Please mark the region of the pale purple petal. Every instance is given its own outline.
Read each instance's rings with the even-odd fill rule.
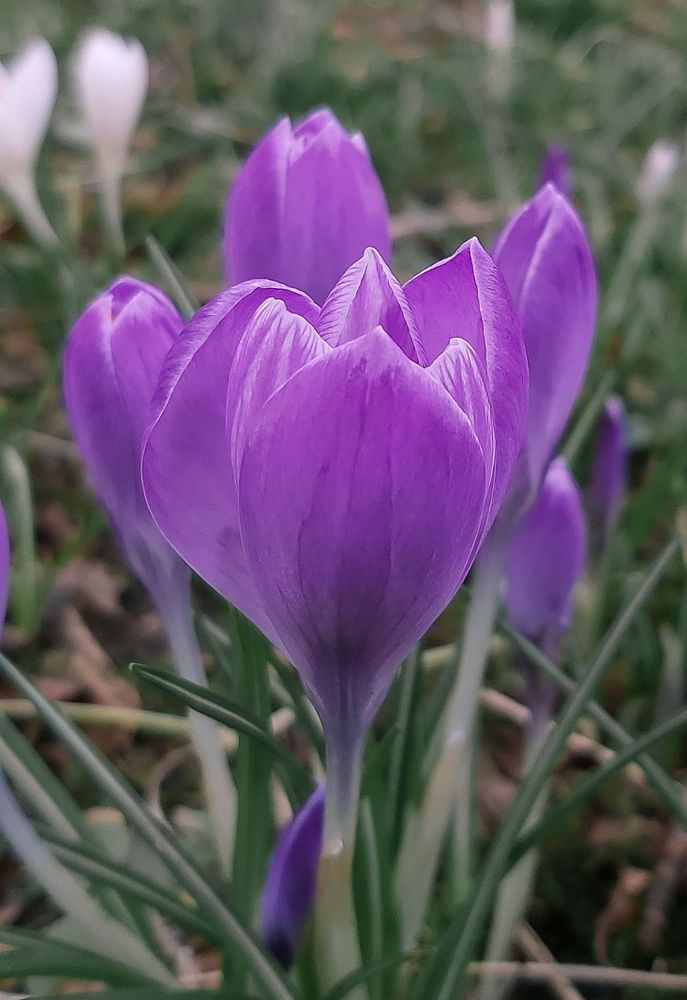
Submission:
[[[314,901],[318,863],[321,851],[323,832],[325,792],[323,785],[318,787],[281,830],[271,858],[262,896],[260,925],[261,935],[267,946],[284,967],[288,968],[293,961],[301,931]]]
[[[237,498],[232,455],[232,436],[236,440],[233,411],[236,406],[246,407],[243,392],[250,351],[258,346],[251,328],[255,315],[267,300],[280,299],[295,316],[294,330],[305,334],[310,344],[306,321],[316,322],[318,309],[306,296],[273,283],[256,282],[234,287],[213,299],[195,315],[178,339],[164,365],[153,406],[153,415],[143,455],[142,472],[147,502],[161,532],[182,557],[195,571],[272,637],[272,631],[247,567],[239,532]],[[281,360],[272,354],[276,366],[271,373],[291,370],[292,359],[286,352]],[[278,343],[266,333],[266,358],[270,348],[278,349]],[[238,381],[231,375],[237,362],[241,369]]]
[[[377,251],[370,248],[346,272],[324,302],[317,324],[318,331],[323,339],[333,346],[337,346],[368,333],[378,325],[382,327],[410,359],[421,364],[426,364],[425,354],[415,320],[407,302],[402,288]]]
[[[483,369],[493,409],[496,444],[496,463],[491,517],[495,515],[507,489],[522,440],[527,410],[527,363],[520,326],[507,288],[495,264],[475,238],[458,249],[454,255],[421,273],[403,287],[416,320],[428,358],[432,362],[447,348],[451,339],[462,338],[472,346]]]
[[[588,364],[596,318],[597,288],[594,264],[588,241],[581,222],[572,206],[552,184],[548,184],[510,220],[495,245],[494,257],[508,285],[521,321],[530,372],[529,406],[520,474],[527,482],[530,490],[535,490],[556,447],[576,399]]]
[[[64,359],[63,384],[67,414],[90,480],[108,513],[131,568],[153,590],[159,562],[173,567],[177,560],[156,529],[144,500],[139,474],[141,447],[155,385],[164,359],[182,325],[181,318],[171,302],[158,289],[130,277],[123,277],[95,299],[75,323],[67,339]]]
[[[506,562],[506,584],[505,603],[509,621],[515,629],[537,642],[545,635],[560,634],[569,627],[574,587],[582,574],[585,565],[586,529],[580,492],[563,459],[556,459],[551,464],[540,488],[536,501],[521,521],[511,543]]]
[[[385,197],[366,148],[359,138],[349,136],[331,112],[324,108],[312,114],[294,128],[285,118],[259,143],[238,174],[228,200],[225,220],[224,249],[227,279],[230,283],[263,278],[279,281],[304,291],[321,304],[342,274],[371,245],[386,259],[390,257],[389,217]]]
[[[329,732],[363,730],[383,698],[399,663],[451,598],[467,573],[475,539],[480,530],[486,480],[482,449],[464,413],[432,376],[408,360],[382,329],[341,346],[298,371],[265,403],[248,435],[240,476],[239,495],[241,532],[249,566],[281,645],[295,664]]]

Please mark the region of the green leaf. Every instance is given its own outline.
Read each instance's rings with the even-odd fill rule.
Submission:
[[[355,987],[368,981],[372,978],[399,966],[412,959],[412,953],[407,953],[358,969],[344,977],[329,990],[323,1000],[344,1000]]]
[[[54,853],[69,869],[93,882],[115,889],[119,893],[156,910],[188,932],[199,935],[210,941],[222,940],[214,925],[168,890],[143,876],[139,872],[133,873],[127,868],[115,862],[108,856],[82,843],[75,844],[65,841],[46,830],[38,828],[41,837],[50,847]]]
[[[152,816],[137,798],[128,784],[104,756],[61,712],[58,707],[42,694],[4,655],[0,653],[0,673],[26,697],[33,703],[42,720],[73,754],[98,786],[117,806],[139,833],[155,847],[162,861],[196,900],[209,918],[215,922],[225,941],[239,951],[264,991],[266,1000],[292,1000],[292,996],[279,969],[264,951],[254,935],[223,902],[191,861],[179,847],[172,833]]]
[[[592,774],[578,782],[571,792],[563,799],[548,809],[543,817],[515,842],[510,863],[514,864],[533,846],[546,835],[568,815],[596,792],[601,784],[632,761],[642,753],[660,741],[687,725],[687,708],[670,719],[665,721],[636,739],[616,754],[613,758],[597,768]]]
[[[145,249],[150,259],[157,270],[163,282],[176,302],[185,319],[189,319],[197,309],[198,305],[191,292],[188,285],[167,253],[158,241],[150,233],[145,239]]]
[[[515,839],[526,821],[570,734],[608,668],[616,648],[678,549],[678,542],[674,538],[662,551],[631,601],[608,632],[597,655],[586,674],[568,698],[541,750],[518,790],[489,851],[467,911],[461,910],[441,937],[433,958],[419,978],[416,994],[423,1000],[451,1000],[464,994],[468,966],[483,931],[501,880],[506,870]]]
[[[247,715],[245,710],[207,688],[174,676],[163,670],[138,663],[131,663],[130,668],[135,675],[169,694],[183,705],[211,718],[233,730],[250,737],[269,750],[275,758],[275,765],[279,770],[280,778],[285,784],[285,789],[293,795],[292,804],[297,805],[303,802],[313,790],[314,784],[309,774],[274,737],[263,729],[258,720]]]
[[[22,978],[35,975],[96,980],[115,985],[127,985],[138,983],[145,980],[143,976],[126,967],[73,947],[41,940],[28,946],[23,946],[0,953],[0,979]]]
[[[684,793],[679,783],[669,776],[659,763],[646,753],[642,753],[637,756],[637,762],[642,768],[649,782],[662,799],[669,810],[676,816],[683,827],[687,830],[687,804],[684,800]],[[501,622],[501,626],[531,661],[551,679],[561,691],[571,694],[576,688],[576,682],[568,677],[529,640]],[[632,744],[635,738],[602,707],[591,699],[585,709],[617,746],[624,747]]]

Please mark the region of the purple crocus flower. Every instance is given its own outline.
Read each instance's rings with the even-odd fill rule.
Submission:
[[[0,503],[0,632],[4,623],[6,613],[9,589],[10,561],[10,554],[9,539],[6,518],[3,506]]]
[[[153,392],[165,357],[183,323],[169,299],[156,288],[130,277],[121,277],[86,309],[69,333],[64,360],[64,394],[69,421],[92,483],[107,511],[129,565],[151,594],[165,625],[177,668],[185,679],[204,685],[205,673],[193,627],[190,596],[191,571],[160,533],[147,508],[140,478],[141,449]],[[228,872],[233,851],[235,794],[216,724],[194,712],[189,717],[194,744],[201,766],[211,824],[221,867]]]
[[[107,511],[129,565],[157,601],[161,601],[172,580],[189,580],[190,572],[161,535],[150,515],[143,496],[139,472],[141,449],[152,395],[165,357],[183,323],[171,301],[156,288],[126,275],[113,283],[108,290],[96,298],[75,323],[67,340],[64,362],[64,395],[69,421],[94,488]]]
[[[530,372],[529,405],[526,432],[519,465],[512,485],[513,505],[521,510],[533,501],[543,474],[555,450],[578,394],[589,360],[596,318],[597,286],[593,257],[584,228],[574,208],[553,184],[548,183],[511,218],[496,241],[494,256],[510,290],[522,325]]]
[[[164,365],[142,464],[145,497],[163,534],[201,576],[263,629],[292,659],[322,720],[328,743],[328,814],[345,814],[364,735],[400,662],[458,589],[504,493],[521,441],[527,403],[527,369],[519,324],[500,272],[476,240],[470,240],[451,257],[401,287],[376,251],[370,250],[345,273],[320,309],[305,294],[274,283],[251,282],[226,290],[198,312],[174,344]]]
[[[232,184],[226,208],[223,243],[226,276],[229,285],[253,279],[268,279],[298,288],[321,304],[345,270],[359,258],[367,247],[375,247],[386,260],[390,259],[389,215],[385,197],[361,133],[348,134],[329,109],[315,111],[294,127],[288,118],[281,119],[253,150]]]
[[[606,540],[614,524],[625,489],[627,477],[628,449],[625,412],[622,400],[614,395],[606,401],[600,417],[597,440],[588,492],[591,511],[601,542]]]
[[[512,539],[506,558],[505,577],[506,581],[505,604],[509,622],[517,630],[538,644],[558,641],[570,625],[573,590],[584,569],[586,544],[586,527],[580,491],[564,460],[558,457],[551,463],[540,488],[536,501],[521,521]]]
[[[568,149],[564,144],[557,142],[552,142],[546,149],[540,165],[539,172],[538,186],[541,187],[551,182],[566,198],[570,198],[572,189],[571,178],[570,158]]]
[[[320,856],[323,832],[325,792],[324,786],[319,786],[282,829],[271,858],[263,892],[260,923],[262,937],[270,950],[286,969],[292,964],[301,930],[311,910],[315,893],[318,862]]]

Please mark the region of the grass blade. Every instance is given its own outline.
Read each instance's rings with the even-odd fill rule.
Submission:
[[[514,841],[530,813],[570,734],[609,665],[615,649],[679,548],[674,538],[662,551],[636,593],[607,634],[593,663],[562,709],[554,727],[515,796],[484,864],[466,916],[462,910],[442,936],[433,959],[427,967],[419,985],[421,1000],[449,1000],[462,995],[470,961],[488,918],[492,903],[508,863]]]
[[[4,655],[0,654],[0,673],[34,704],[42,720],[73,754],[98,786],[118,807],[123,814],[145,839],[152,844],[169,870],[197,901],[209,918],[215,921],[226,942],[239,950],[265,993],[265,1000],[294,1000],[280,972],[263,950],[253,935],[224,903],[178,846],[172,834],[150,815],[118,772],[84,735],[78,732],[56,706],[31,684],[24,676]]]

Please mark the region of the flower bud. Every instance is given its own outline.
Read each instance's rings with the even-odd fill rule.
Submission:
[[[323,786],[319,786],[281,830],[271,858],[263,891],[260,924],[262,937],[269,949],[286,969],[292,964],[301,930],[308,916],[314,900],[318,863],[322,846],[325,796]]]
[[[385,197],[361,134],[349,135],[328,108],[315,111],[294,127],[287,118],[282,119],[255,147],[236,177],[229,194],[225,215],[223,245],[226,276],[230,285],[252,279],[271,279],[305,292],[316,302],[321,304],[344,272],[371,246],[387,261],[390,257],[389,215]]]
[[[168,298],[155,287],[125,276],[96,298],[75,323],[67,339],[64,361],[64,393],[68,417],[91,481],[110,517],[130,566],[155,597],[159,599],[162,578],[171,573],[182,572],[183,565],[159,533],[148,511],[143,495],[139,472],[142,441],[154,388],[165,356],[182,324],[181,318]]]
[[[545,470],[556,448],[580,389],[590,356],[597,311],[597,284],[593,258],[586,234],[576,211],[559,190],[549,182],[511,218],[497,240],[493,254],[510,290],[521,322],[529,367],[530,389],[526,431],[519,462],[511,488],[513,503],[521,509],[533,501]]]
[[[628,448],[625,413],[622,400],[615,395],[606,401],[600,417],[597,440],[588,492],[591,515],[601,543],[605,541],[613,527],[626,486],[627,472]]]
[[[574,587],[585,568],[586,528],[580,491],[564,460],[558,457],[551,464],[542,483],[536,501],[521,521],[513,537],[507,554],[505,603],[509,622],[517,630],[538,644],[560,637],[570,625]]]
[[[657,203],[667,192],[680,163],[681,151],[677,144],[664,139],[660,139],[654,142],[647,152],[637,184],[637,192],[639,200],[645,205],[651,205]]]
[[[4,68],[0,62],[0,185],[14,202],[27,227],[40,243],[53,244],[57,242],[57,238],[39,203],[35,185],[35,168],[39,152],[54,105],[57,91],[57,65],[51,46],[44,39],[35,39],[27,44],[23,50]]]
[[[75,56],[74,73],[76,95],[86,122],[89,138],[96,160],[106,218],[114,233],[121,239],[121,211],[119,199],[119,185],[126,166],[129,144],[140,116],[148,85],[148,61],[142,45],[136,39],[125,39],[102,28],[95,28],[86,35],[80,43]]]

